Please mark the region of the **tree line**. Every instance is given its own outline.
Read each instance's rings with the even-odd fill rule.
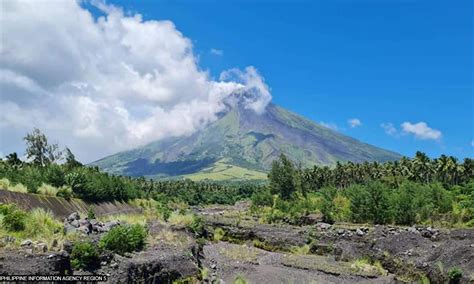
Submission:
[[[269,176],[269,191],[257,191],[252,198],[254,204],[261,208],[271,207],[266,217],[271,220],[290,218],[296,223],[299,217],[313,211],[320,211],[327,222],[340,221],[383,224],[392,223],[405,225],[430,221],[441,221],[449,223],[464,223],[474,226],[474,164],[472,159],[467,158],[460,164],[456,158],[443,155],[436,159],[430,159],[425,153],[417,152],[413,160],[405,157],[398,161],[382,163],[338,163],[333,168],[316,166],[304,169],[297,166],[284,155],[281,155],[279,160],[274,161]]]
[[[176,180],[160,181],[143,178],[145,177],[136,178],[112,175],[101,171],[98,167],[85,166],[77,160],[71,150],[67,148],[61,151],[57,144],[50,144],[46,136],[39,129],[35,129],[25,136],[26,152],[26,161],[22,161],[16,152],[8,155],[0,163],[0,179],[7,179],[12,185],[21,184],[31,193],[37,193],[43,184],[49,185],[56,189],[55,195],[67,198],[75,197],[95,202],[119,200],[124,201],[137,198],[153,198],[161,201],[173,200],[183,202],[192,205],[213,203],[232,204],[236,201],[245,198],[249,198],[259,185],[243,182],[239,183],[227,184],[208,182],[196,182],[189,180]]]

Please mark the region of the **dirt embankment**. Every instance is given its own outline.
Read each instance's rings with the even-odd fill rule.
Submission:
[[[92,206],[94,213],[98,216],[117,214],[141,213],[141,209],[130,205],[129,204],[115,201],[115,202],[90,203],[82,200],[73,198],[69,200],[58,197],[35,194],[13,192],[4,190],[0,190],[0,203],[14,203],[24,210],[30,210],[34,208],[42,208],[46,210],[50,210],[53,214],[59,218],[66,218],[72,212],[76,212],[85,213]]]

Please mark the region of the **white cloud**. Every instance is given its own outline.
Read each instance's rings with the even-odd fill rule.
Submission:
[[[351,118],[353,119],[349,119],[348,122],[348,123],[351,128],[355,128],[362,125],[362,124],[360,120],[356,118]]]
[[[397,130],[392,123],[383,123],[380,125],[385,131],[385,133],[391,136],[395,136],[396,135],[398,131]]]
[[[401,124],[401,125],[403,132],[407,134],[412,134],[417,138],[425,140],[439,140],[442,136],[442,132],[438,130],[430,128],[425,122],[420,122],[413,124],[409,122],[405,122]]]
[[[211,54],[219,56],[223,56],[224,53],[223,50],[213,48],[210,50]]]
[[[326,122],[320,121],[320,124],[325,127],[333,130],[337,131],[339,130],[338,126],[334,123],[330,122]]]
[[[471,141],[471,146],[474,147],[474,140]]]
[[[170,136],[188,135],[216,119],[216,114],[224,109],[226,102],[240,95],[240,99],[246,107],[261,113],[272,98],[268,88],[255,68],[249,67],[243,71],[231,70],[222,74],[222,80],[212,80],[207,72],[200,69],[193,51],[192,41],[184,36],[170,21],[143,20],[140,14],[128,16],[119,8],[99,2],[92,2],[105,14],[96,19],[85,9],[80,6],[81,1],[56,1],[49,6],[39,1],[17,1],[7,0],[1,3],[0,24],[2,28],[2,42],[0,49],[0,149],[5,152],[15,147],[21,152],[23,148],[19,145],[22,137],[34,127],[38,127],[54,140],[69,146],[82,161],[88,162],[109,154]]]

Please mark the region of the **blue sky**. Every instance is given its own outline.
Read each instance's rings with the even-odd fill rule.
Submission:
[[[460,157],[473,156],[474,108],[473,87],[472,20],[473,10],[471,1],[419,1],[415,0],[385,1],[346,1],[298,1],[170,1],[113,1],[107,2],[141,14],[146,19],[170,19],[184,35],[192,40],[201,68],[208,69],[216,78],[222,70],[253,65],[261,72],[271,89],[273,102],[314,120],[337,126],[341,132],[367,142],[411,156],[419,149],[434,157],[444,153]],[[425,122],[427,126],[443,133],[439,139],[421,139],[403,132],[400,125],[405,122],[415,123]],[[382,129],[381,123],[392,123],[399,133],[391,136]],[[363,125],[351,129],[347,122],[351,118],[358,118]]]

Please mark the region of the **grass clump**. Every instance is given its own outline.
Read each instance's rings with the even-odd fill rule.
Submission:
[[[42,183],[42,184],[39,188],[38,186],[37,193],[39,194],[51,196],[56,196],[59,190],[55,187],[48,184]]]
[[[101,217],[98,219],[104,223],[110,221],[118,220],[122,223],[129,224],[138,224],[144,226],[146,225],[147,221],[147,217],[143,214],[118,214],[114,215],[110,215]]]
[[[190,214],[180,214],[177,212],[172,212],[169,217],[168,220],[168,221],[170,224],[171,225],[183,227],[189,227],[194,221],[194,215]]]
[[[24,193],[28,193],[28,191],[26,187],[22,184],[21,183],[13,184],[11,183],[9,179],[5,178],[1,178],[3,179],[0,179],[0,189],[9,191],[14,192]]]
[[[62,228],[62,224],[54,218],[53,214],[49,210],[47,211],[41,208],[36,208],[29,212],[26,220],[25,233],[27,236],[48,238],[49,237],[60,232]]]
[[[383,267],[379,261],[373,261],[373,263],[370,259],[364,258],[360,259],[358,259],[354,261],[354,262],[351,266],[352,269],[358,272],[364,272],[372,274],[383,275],[383,276],[387,275],[387,272]]]
[[[245,284],[249,283],[245,277],[241,275],[237,275],[236,278],[235,278],[233,283],[236,284]]]
[[[129,252],[138,251],[144,248],[147,234],[145,227],[139,224],[135,224],[133,225],[123,225],[112,228],[110,231],[101,238],[99,245],[100,248],[106,249],[122,255]]]
[[[220,241],[224,238],[225,234],[225,231],[221,228],[217,228],[214,230],[213,239],[215,241]]]
[[[26,219],[27,215],[26,212],[18,208],[13,204],[9,205],[3,204],[0,207],[0,214],[3,215],[2,220],[2,226],[8,231],[16,232],[24,230],[26,225]]]
[[[462,273],[461,269],[460,269],[456,267],[452,267],[448,272],[448,276],[450,283],[458,283],[462,277]]]
[[[305,255],[310,254],[310,245],[306,244],[307,245],[299,246],[301,247],[296,246],[291,249],[291,251],[293,254],[300,255]]]
[[[82,241],[75,243],[71,253],[71,264],[73,268],[78,269],[92,270],[100,265],[99,258],[99,253],[96,245],[89,241]]]

